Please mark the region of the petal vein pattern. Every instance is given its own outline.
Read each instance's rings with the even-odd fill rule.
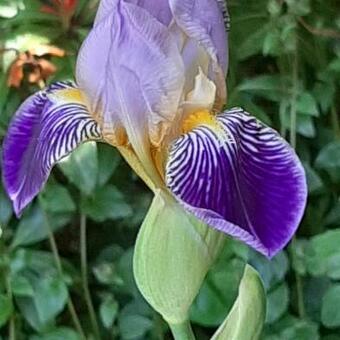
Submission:
[[[101,140],[101,132],[97,123],[93,120],[84,104],[77,99],[73,102],[64,101],[59,95],[70,91],[77,91],[70,83],[57,83],[27,99],[18,110],[9,128],[3,147],[3,178],[6,190],[13,202],[16,214],[20,215],[24,208],[42,188],[54,164],[66,156],[80,144],[88,140]]]
[[[304,170],[296,155],[287,143],[272,129],[263,125],[241,109],[234,109],[216,116],[220,128],[203,125],[180,137],[173,145],[171,149],[167,166],[167,185],[174,194],[182,203],[187,210],[213,227],[237,238],[252,246],[257,250],[269,257],[274,255],[285,246],[295,232],[302,217],[306,202],[307,191]]]

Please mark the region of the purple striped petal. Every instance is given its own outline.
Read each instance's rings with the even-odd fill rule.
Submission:
[[[101,138],[99,127],[89,114],[86,107],[81,101],[81,94],[69,83],[56,83],[30,97],[20,106],[11,123],[3,145],[3,179],[6,190],[13,203],[15,211],[18,217],[23,210],[39,192],[46,181],[53,165],[77,147],[80,143],[90,140],[97,140]],[[71,101],[73,93],[74,101]]]
[[[223,101],[225,96],[225,76],[228,65],[228,34],[224,23],[228,21],[228,14],[225,3],[222,3],[222,0],[169,0],[170,7],[172,11],[175,21],[180,28],[184,31],[187,36],[197,42],[199,46],[202,46],[209,55],[212,60],[209,72],[209,78],[213,80],[217,85],[220,101]]]
[[[234,109],[216,116],[216,126],[202,125],[179,138],[172,146],[167,167],[167,185],[188,211],[211,226],[243,241],[268,257],[272,257],[286,245],[295,232],[301,220],[305,208],[307,192],[305,174],[302,166],[293,149],[272,129],[263,125],[241,109]]]

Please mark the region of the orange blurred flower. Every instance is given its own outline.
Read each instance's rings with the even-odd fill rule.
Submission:
[[[78,2],[78,0],[50,0],[50,5],[43,5],[40,9],[40,11],[45,13],[52,14],[58,16],[61,20],[64,28],[68,29],[70,25],[70,22],[75,12]]]
[[[62,57],[65,55],[65,51],[57,47],[53,46],[44,45],[40,45],[29,50],[25,52],[20,53],[11,65],[9,71],[7,82],[8,87],[14,87],[19,88],[26,74],[28,82],[32,84],[36,84],[40,85],[46,81],[46,79],[55,73],[57,69],[53,63],[46,59],[46,56],[53,56]]]
[[[60,16],[61,15],[68,15],[73,16],[74,13],[77,5],[78,0],[52,0],[50,5],[44,5],[41,7],[41,11],[47,13],[56,15]]]

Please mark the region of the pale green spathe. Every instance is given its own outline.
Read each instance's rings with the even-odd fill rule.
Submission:
[[[201,223],[184,211],[176,201],[164,191],[157,191],[149,211],[143,223],[136,242],[134,258],[134,274],[138,286],[143,295],[153,308],[159,312],[169,324],[180,324],[188,320],[188,311],[201,286],[207,272],[219,253],[223,245],[225,236]]]
[[[240,284],[238,297],[231,311],[223,323],[219,328],[211,340],[259,340],[266,315],[266,296],[262,281],[258,273],[251,266],[247,265],[242,279]]]

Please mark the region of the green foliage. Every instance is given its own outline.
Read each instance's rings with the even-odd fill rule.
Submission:
[[[340,66],[340,1],[300,0],[228,0],[231,22],[227,107],[242,106],[263,121],[277,129],[288,140],[295,144],[307,172],[309,191],[308,207],[295,241],[270,262],[236,241],[228,240],[221,256],[207,276],[190,311],[190,317],[198,339],[208,339],[230,311],[236,300],[245,264],[249,263],[260,273],[267,295],[267,313],[262,340],[340,340],[340,145],[339,102]],[[70,297],[88,339],[93,336],[83,291],[79,255],[79,232],[81,216],[85,216],[88,224],[88,280],[102,339],[169,339],[169,331],[159,315],[151,309],[138,292],[132,273],[133,248],[138,231],[152,199],[150,192],[125,163],[114,148],[100,144],[87,143],[82,146],[55,168],[44,190],[19,221],[14,218],[11,205],[2,188],[0,192],[0,339],[15,339],[44,340],[75,340],[81,337],[70,315],[69,302]],[[39,87],[24,81],[19,88],[8,88],[7,83],[9,67],[19,53],[40,44],[54,45],[64,49],[67,55],[62,58],[47,56],[58,68],[48,81],[73,79],[77,52],[93,21],[97,0],[80,0],[69,26],[63,24],[60,17],[40,11],[43,0],[0,0],[0,138],[4,137],[11,117],[21,102]],[[56,261],[51,230],[56,240],[61,262]]]

